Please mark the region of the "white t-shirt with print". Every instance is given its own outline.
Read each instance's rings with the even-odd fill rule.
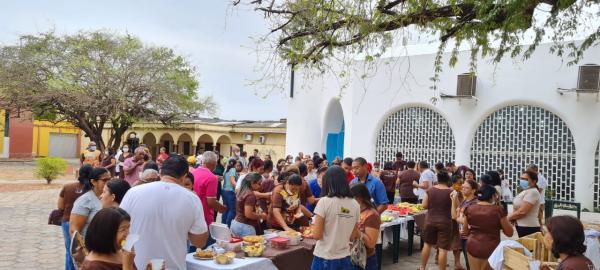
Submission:
[[[131,217],[130,234],[136,234],[140,236],[140,240],[134,245],[136,255],[135,262],[137,269],[145,269],[151,259],[165,259],[166,269],[186,269],[186,261],[188,233],[195,234],[201,234],[207,232],[207,228],[201,202],[196,194],[175,183],[159,181],[133,187],[129,190],[124,197],[120,207],[129,213]]]
[[[316,206],[314,213],[319,216],[324,218],[323,238],[317,241],[313,254],[318,257],[329,260],[343,258],[350,255],[349,241],[354,228],[359,221],[360,217],[360,207],[356,200],[352,198],[322,197]]]
[[[419,184],[423,184],[424,182],[428,182],[429,184],[429,188],[431,188],[436,181],[436,177],[433,171],[429,169],[427,169],[421,173],[419,180]],[[423,198],[426,191],[427,190],[419,188],[418,191],[418,197],[419,199],[423,199]]]

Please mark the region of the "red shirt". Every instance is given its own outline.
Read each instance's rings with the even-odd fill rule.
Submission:
[[[207,226],[213,222],[214,214],[214,209],[210,208],[207,203],[207,197],[216,198],[217,196],[218,179],[211,171],[206,168],[202,167],[198,167],[191,173],[194,177],[194,191],[199,197],[201,201],[203,209],[204,216]]]
[[[356,177],[351,173],[353,172],[348,172],[347,175],[347,182],[349,183]]]

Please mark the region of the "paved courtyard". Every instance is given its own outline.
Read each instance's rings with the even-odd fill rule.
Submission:
[[[63,239],[61,228],[57,226],[47,225],[47,218],[50,211],[56,208],[56,202],[61,185],[75,178],[72,174],[64,176],[51,185],[47,185],[41,180],[25,180],[24,177],[31,177],[31,173],[27,171],[32,167],[26,164],[7,165],[0,163],[2,170],[0,170],[0,270],[19,269],[64,269],[64,254]],[[384,248],[383,269],[387,270],[396,269],[417,269],[420,258],[420,254],[417,249],[411,258],[406,255],[406,241],[402,241],[401,246],[400,263],[392,264],[391,248]],[[582,221],[600,224],[600,214],[582,213]],[[437,269],[432,256],[428,269]],[[7,171],[12,171],[21,177],[6,175]],[[453,256],[449,254],[449,264],[453,266]],[[418,248],[419,237],[415,237],[415,248]],[[557,215],[563,213],[562,211],[555,211]]]

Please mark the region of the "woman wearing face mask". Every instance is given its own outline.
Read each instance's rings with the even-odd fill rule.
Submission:
[[[102,208],[116,207],[118,208],[122,200],[126,193],[131,187],[128,182],[118,179],[113,179],[109,181],[104,185],[103,191],[100,197],[100,200],[102,204]]]
[[[491,269],[488,259],[500,242],[500,229],[505,235],[509,237],[513,236],[513,229],[507,218],[503,208],[493,202],[498,200],[498,195],[495,188],[489,185],[484,185],[477,192],[478,202],[470,206],[464,210],[463,228],[468,234],[468,238],[466,246],[470,270],[480,270]]]
[[[523,190],[514,198],[513,202],[514,210],[509,219],[511,222],[516,224],[516,228],[519,238],[540,231],[540,224],[538,218],[538,214],[540,202],[540,194],[537,187],[537,174],[530,171],[524,171],[519,181],[519,185]]]
[[[124,144],[121,149],[122,151],[121,155],[117,158],[118,164],[119,178],[123,180],[125,176],[123,166],[124,161],[132,155],[128,144]]]
[[[582,223],[576,217],[564,215],[566,216],[555,216],[548,219],[543,229],[544,233],[544,243],[547,248],[550,249],[554,257],[560,258],[560,263],[557,270],[595,270],[592,261],[583,255],[587,248],[584,244],[585,238],[584,229]],[[550,268],[544,265],[539,269],[546,270],[550,270]]]
[[[111,177],[115,177],[115,169],[117,161],[115,157],[115,154],[113,149],[107,147],[104,151],[103,156],[102,163],[101,161],[101,166],[109,171],[111,175]]]

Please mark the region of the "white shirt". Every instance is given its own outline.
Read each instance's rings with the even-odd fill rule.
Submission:
[[[548,186],[548,182],[546,178],[540,173],[538,173],[538,178],[537,185],[540,190],[540,204],[545,204],[545,190]]]
[[[350,249],[348,244],[351,235],[355,226],[359,221],[360,217],[360,207],[356,200],[350,198],[322,197],[314,210],[315,214],[320,216],[324,219],[323,238],[317,241],[314,250],[314,255],[324,259],[330,260],[343,258],[350,255]]]
[[[241,187],[242,181],[245,177],[248,174],[244,174],[244,175],[239,176],[238,181],[237,179],[235,190],[239,190]]]
[[[419,183],[420,185],[424,183],[425,182],[429,182],[429,188],[431,188],[432,187],[434,182],[436,182],[436,177],[432,170],[428,169],[426,169],[426,170],[422,172],[419,179]],[[418,193],[418,197],[419,199],[423,199],[424,195],[426,190],[424,189],[419,188]]]
[[[130,233],[139,235],[140,239],[135,245],[135,262],[137,269],[145,269],[151,259],[165,259],[166,269],[186,269],[186,261],[188,233],[195,234],[201,234],[207,232],[207,228],[201,202],[197,195],[177,184],[159,181],[133,187],[129,190],[124,197],[120,207],[129,213],[131,217]]]

